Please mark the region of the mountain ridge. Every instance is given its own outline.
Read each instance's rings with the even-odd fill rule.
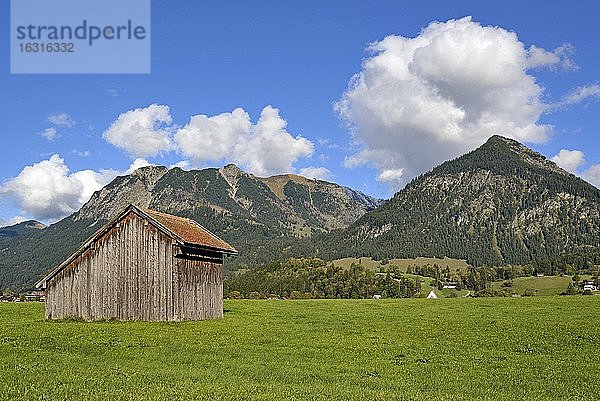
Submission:
[[[245,172],[234,165],[189,171],[161,166],[144,167],[128,175],[118,177],[94,195],[79,211],[40,232],[29,232],[15,239],[0,239],[0,286],[25,287],[58,262],[109,219],[131,203],[141,206],[194,219],[239,249],[241,254],[226,265],[228,269],[251,268],[261,263],[293,257],[319,257],[328,261],[344,257],[372,257],[376,259],[427,257],[448,257],[466,260],[474,266],[497,266],[509,264],[525,264],[540,260],[549,260],[565,253],[600,249],[600,190],[560,168],[542,155],[513,140],[493,135],[486,143],[471,152],[446,162],[415,178],[389,200],[384,202],[340,185],[294,175],[281,175],[263,178]]]
[[[27,220],[16,224],[0,227],[0,239],[7,238],[11,238],[19,236],[31,230],[41,230],[47,227],[39,221],[33,220]]]
[[[163,166],[149,166],[140,168],[128,175],[119,176],[92,196],[78,211],[45,229],[43,233],[29,233],[14,240],[7,239],[0,241],[0,287],[25,287],[31,285],[37,277],[65,258],[83,241],[130,204],[191,218],[213,231],[240,250],[248,249],[243,256],[234,260],[238,264],[245,264],[261,251],[262,243],[273,239],[288,241],[345,227],[381,201],[337,184],[319,180],[301,179],[296,176],[279,176],[278,180],[282,182],[282,194],[278,197],[265,182],[270,178],[259,178],[240,169],[233,164],[219,168],[185,171],[179,168],[169,169]]]

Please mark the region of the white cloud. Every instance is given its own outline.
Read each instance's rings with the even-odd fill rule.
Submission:
[[[177,152],[185,157],[180,167],[201,166],[209,162],[231,162],[239,165],[246,170],[257,175],[268,175],[293,172],[293,163],[300,158],[312,156],[315,144],[300,135],[293,136],[286,130],[287,122],[279,115],[279,110],[269,105],[264,107],[257,122],[253,123],[248,113],[241,108],[212,116],[202,115],[193,115],[185,126],[178,128],[173,124],[168,106],[154,104],[144,108],[140,108],[122,113],[103,134],[104,139],[115,146],[125,150],[132,156],[144,159],[162,152]]]
[[[46,129],[40,133],[40,136],[50,141],[53,141],[60,136],[57,131],[56,128],[52,127]]]
[[[600,85],[596,84],[591,85],[586,85],[576,88],[567,94],[564,98],[560,104],[561,106],[577,104],[582,102],[587,99],[592,98],[600,98]]]
[[[10,226],[15,225],[28,220],[30,220],[23,216],[15,216],[8,220],[8,221],[6,225]]]
[[[123,89],[119,88],[110,88],[105,92],[111,97],[119,97],[123,95],[124,95],[125,91]]]
[[[403,168],[397,169],[386,169],[382,170],[376,178],[376,180],[380,182],[389,183],[393,185],[397,185],[403,181],[404,177]]]
[[[544,67],[556,69],[557,67],[561,67],[566,70],[575,70],[579,68],[571,58],[571,57],[574,52],[574,47],[569,44],[564,44],[551,52],[533,45],[527,50],[527,55],[526,68],[535,68]]]
[[[332,178],[332,174],[327,168],[323,167],[318,167],[308,166],[310,167],[301,168],[299,171],[299,175],[309,178],[321,179],[322,180],[327,180]]]
[[[30,220],[22,216],[15,216],[11,218],[7,220],[7,219],[0,217],[0,228],[3,227],[12,226],[28,220]]]
[[[71,128],[75,126],[75,122],[68,113],[60,113],[59,114],[51,115],[47,118],[48,122],[56,126],[60,127]]]
[[[286,129],[287,122],[279,115],[279,110],[267,105],[262,111],[259,119],[256,124],[252,123],[247,112],[240,108],[235,109],[230,113],[224,113],[209,117],[205,115],[192,116],[189,123],[177,131],[174,138],[181,153],[192,161],[199,164],[207,162],[226,161],[235,163],[257,175],[268,175],[291,172],[293,162],[302,157],[308,157],[313,153],[314,145],[309,140],[300,136],[293,137]]]
[[[598,188],[600,188],[600,164],[595,164],[590,167],[582,173],[582,178]]]
[[[91,156],[91,152],[88,150],[79,150],[75,149],[71,152],[74,154],[81,157],[87,157]]]
[[[46,222],[53,222],[78,210],[84,203],[88,201],[94,192],[100,189],[111,181],[118,175],[132,173],[135,169],[151,164],[142,159],[136,159],[124,173],[114,170],[102,170],[98,171],[84,170],[72,173],[61,157],[55,153],[50,159],[41,161],[30,166],[26,166],[17,176],[10,179],[0,186],[0,198],[8,200],[19,208],[22,214]]]
[[[250,116],[242,108],[238,108],[229,113],[223,113],[210,117],[203,115],[196,115],[191,117],[190,122],[178,131],[175,136],[175,140],[184,155],[196,161],[219,161],[228,157],[233,153],[233,148],[239,141],[248,136],[251,126]]]
[[[585,162],[585,156],[583,152],[578,150],[573,150],[561,149],[558,154],[551,158],[550,160],[554,162],[562,168],[574,174],[578,168],[582,166]]]
[[[592,165],[582,172],[578,170],[585,162],[585,156],[584,152],[577,150],[573,150],[561,149],[558,154],[550,159],[551,160],[564,169],[578,176],[600,189],[600,164],[596,164]]]
[[[174,168],[179,168],[183,170],[189,170],[190,168],[190,164],[188,160],[182,160],[178,162],[170,165],[169,168],[169,169]]]
[[[71,174],[63,159],[58,155],[53,155],[50,159],[25,167],[18,176],[9,180],[0,187],[0,195],[11,200],[23,210],[24,214],[33,216],[37,219],[46,220],[53,220],[69,214],[78,209],[91,195],[94,191],[101,188],[102,174],[87,170]]]
[[[172,121],[168,106],[153,104],[145,108],[140,108],[120,114],[116,121],[104,132],[103,136],[105,140],[115,146],[124,150],[132,156],[140,158],[156,155],[165,151],[169,151],[174,149],[170,136],[169,127]]]
[[[515,33],[499,27],[483,26],[467,18],[431,23],[414,38],[393,35],[371,45],[369,49],[372,53],[363,63],[361,71],[353,77],[346,91],[334,107],[347,125],[361,150],[345,159],[345,166],[350,167],[367,164],[376,167],[379,173],[378,180],[391,183],[395,190],[412,178],[442,162],[473,149],[483,143],[493,134],[500,134],[520,141],[539,143],[546,141],[551,127],[537,122],[548,107],[542,100],[543,89],[529,73],[530,68],[575,68],[569,57],[569,45],[550,51],[531,45],[527,50]]]
[[[129,174],[133,173],[137,169],[149,166],[151,166],[156,165],[142,158],[137,158],[132,162],[130,166],[123,174]]]

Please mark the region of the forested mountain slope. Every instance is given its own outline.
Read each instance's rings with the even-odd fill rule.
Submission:
[[[378,259],[384,258],[430,256],[464,258],[473,265],[498,265],[527,262],[555,257],[563,253],[600,246],[600,189],[563,170],[543,156],[513,140],[494,135],[481,147],[457,159],[446,162],[414,180],[381,207],[363,216],[348,228],[320,238],[313,243],[313,253],[327,260],[348,256],[371,256]]]

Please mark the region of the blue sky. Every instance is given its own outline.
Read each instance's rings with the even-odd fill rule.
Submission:
[[[385,199],[419,173],[482,143],[491,133],[512,136],[550,158],[579,175],[600,186],[600,86],[600,29],[597,24],[600,7],[596,1],[461,2],[341,1],[240,1],[220,2],[190,1],[170,2],[152,1],[151,74],[10,74],[8,28],[0,33],[0,48],[5,49],[0,72],[0,105],[3,121],[0,155],[0,226],[26,217],[52,222],[78,208],[92,190],[112,176],[129,171],[134,161],[168,165],[184,162],[185,168],[218,167],[232,161],[259,175],[292,171],[322,177]],[[151,122],[146,130],[131,132],[131,125],[140,119]],[[9,26],[8,0],[2,0],[0,19]],[[159,145],[146,144],[144,134],[167,141]],[[475,54],[472,49],[482,42],[493,44]],[[432,44],[425,52],[412,48]]]

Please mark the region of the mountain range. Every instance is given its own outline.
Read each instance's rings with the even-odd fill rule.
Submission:
[[[479,148],[456,159],[444,163],[425,174],[416,178],[386,202],[336,184],[291,174],[262,178],[244,172],[234,165],[190,171],[159,166],[144,167],[128,175],[118,177],[94,195],[78,212],[42,230],[27,230],[17,236],[0,238],[0,288],[26,288],[45,272],[68,256],[82,241],[131,203],[141,206],[192,218],[235,246],[241,255],[226,262],[227,269],[251,268],[268,261],[303,256],[314,256],[329,260],[349,256],[383,258],[431,256],[465,259],[474,266],[518,264],[554,257],[568,252],[597,251],[600,246],[600,189],[563,170],[540,154],[511,139],[494,136]]]
[[[101,190],[94,193],[90,200],[77,212],[42,230],[29,231],[13,237],[0,238],[0,289],[8,287],[21,288],[31,286],[35,279],[63,260],[87,238],[130,204],[192,218],[241,250],[241,256],[228,265],[232,268],[248,266],[259,256],[263,259],[269,257],[263,245],[293,240],[346,227],[364,214],[378,207],[382,201],[340,185],[291,174],[262,178],[244,172],[232,164],[219,169],[213,168],[185,171],[178,168],[169,169],[162,166],[150,166],[141,168],[128,175],[118,177]],[[272,246],[267,249],[278,249]]]

